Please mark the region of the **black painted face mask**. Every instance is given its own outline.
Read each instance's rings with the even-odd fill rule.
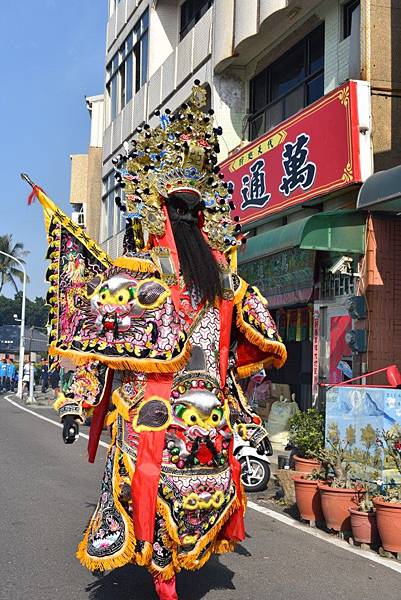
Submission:
[[[196,293],[200,299],[213,302],[216,297],[221,297],[222,291],[220,269],[198,226],[198,218],[201,207],[199,198],[196,194],[188,192],[176,192],[167,199],[167,209],[173,232],[177,249],[181,270],[187,289]]]

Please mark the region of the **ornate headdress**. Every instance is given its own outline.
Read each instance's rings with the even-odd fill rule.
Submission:
[[[185,191],[198,195],[201,202],[203,217],[203,230],[207,236],[211,247],[222,252],[241,244],[236,237],[241,230],[238,217],[232,219],[229,211],[235,207],[231,198],[233,190],[232,184],[225,182],[217,163],[217,155],[219,151],[218,136],[222,134],[222,127],[213,127],[213,109],[206,112],[202,110],[206,104],[206,92],[196,80],[189,100],[181,106],[177,114],[173,115],[167,108],[164,113],[156,112],[160,119],[160,125],[153,130],[148,124],[136,129],[137,137],[132,142],[132,150],[126,142],[125,146],[126,154],[114,158],[117,182],[124,188],[124,203],[116,199],[127,219],[139,220],[148,232],[157,236],[162,236],[165,228],[165,215],[162,209],[163,201],[176,192]]]

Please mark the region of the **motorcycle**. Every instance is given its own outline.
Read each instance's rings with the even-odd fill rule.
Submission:
[[[241,465],[241,479],[246,492],[259,492],[266,489],[271,476],[269,458],[273,453],[272,447],[266,431],[262,426],[251,424],[240,424],[235,428],[233,453]]]

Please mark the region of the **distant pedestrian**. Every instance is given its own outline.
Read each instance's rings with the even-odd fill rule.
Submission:
[[[49,374],[50,385],[54,393],[54,397],[56,400],[60,390],[60,364],[57,360],[57,362],[53,364]]]
[[[47,391],[49,384],[49,373],[47,361],[44,357],[41,360],[41,366],[40,377],[42,385],[41,390],[43,394]]]
[[[14,391],[14,385],[16,370],[13,359],[8,357],[6,367],[6,387],[7,391]]]
[[[23,378],[22,376],[23,388],[22,393],[28,395],[29,395],[29,389],[30,377],[31,365],[28,359],[25,359],[25,360],[23,368]]]
[[[0,363],[0,391],[5,391],[6,387],[6,379],[7,361],[5,357],[4,357]]]

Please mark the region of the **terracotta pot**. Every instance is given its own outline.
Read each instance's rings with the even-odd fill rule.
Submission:
[[[302,458],[296,455],[292,458],[294,458],[295,466],[295,470],[300,472],[309,474],[314,470],[319,470],[321,466],[320,462],[314,459],[310,459]]]
[[[358,499],[358,494],[353,488],[337,488],[318,482],[318,487],[320,494],[323,514],[328,528],[337,531],[351,531],[351,523],[349,509],[357,507]]]
[[[296,502],[302,519],[312,521],[320,522],[324,521],[323,513],[322,511],[319,491],[317,487],[318,481],[304,479],[303,476],[293,475]]]
[[[387,502],[380,498],[373,498],[373,502],[376,508],[377,526],[384,550],[391,552],[400,553],[401,551],[401,503],[393,503]]]
[[[349,509],[350,514],[353,539],[359,543],[362,543],[372,545],[378,545],[379,541],[379,536],[378,532],[375,512],[363,512],[353,508]]]

